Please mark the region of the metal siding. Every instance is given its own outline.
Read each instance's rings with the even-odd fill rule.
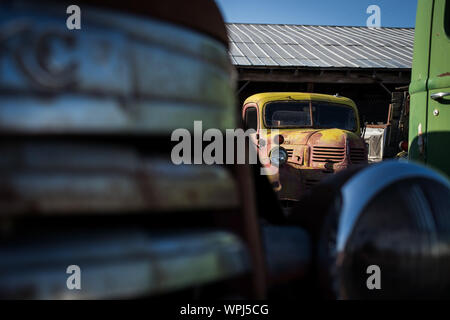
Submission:
[[[240,66],[256,65],[261,66],[306,67],[338,67],[361,68],[411,68],[414,38],[414,29],[400,28],[389,28],[371,29],[363,27],[315,26],[286,25],[235,24],[231,23],[227,25],[231,44],[230,54],[235,65]]]

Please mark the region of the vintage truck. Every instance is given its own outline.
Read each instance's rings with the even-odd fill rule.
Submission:
[[[283,204],[300,201],[304,195],[308,193],[312,187],[331,174],[345,169],[354,164],[362,164],[367,163],[367,151],[363,140],[361,136],[358,111],[354,102],[350,98],[320,94],[293,92],[269,92],[252,95],[245,100],[242,110],[242,116],[247,129],[252,128],[257,132],[254,141],[257,147],[260,158],[269,158],[265,162],[267,167],[275,163],[278,167],[277,171],[268,177]],[[278,151],[276,156],[273,150]]]
[[[450,50],[450,0],[437,0],[427,1],[419,0],[418,3],[411,84],[409,88],[410,98],[409,139],[409,159],[422,162],[441,171],[450,177],[450,62],[449,54]]]
[[[450,172],[450,164],[448,150],[450,143],[449,133],[450,127],[450,115],[448,106],[450,98],[450,60],[447,54],[450,49],[450,3],[445,0],[433,0],[431,1],[418,1],[415,36],[412,75],[410,85],[392,93],[392,99],[386,124],[378,127],[383,137],[383,142],[378,150],[381,155],[380,160],[384,157],[393,157],[400,151],[400,155],[407,156],[411,160],[421,162],[431,166],[449,176]],[[366,135],[367,140],[370,135]],[[375,157],[375,147],[373,152]]]
[[[447,180],[424,166],[398,162],[390,162],[340,171],[323,181],[308,198],[303,209],[287,219],[282,213],[267,178],[260,175],[257,165],[175,165],[170,160],[171,132],[179,127],[191,129],[195,120],[202,119],[204,128],[229,129],[240,125],[235,95],[233,70],[228,57],[226,28],[214,2],[208,0],[149,2],[134,1],[114,2],[96,1],[78,1],[82,11],[81,31],[66,28],[66,10],[72,3],[57,2],[7,1],[0,4],[0,205],[0,298],[38,299],[167,298],[197,299],[306,297],[311,298],[414,297],[449,296],[449,251],[439,249],[448,247],[450,187]],[[382,290],[368,290],[366,268],[377,264],[382,270]]]
[[[78,1],[82,29],[69,29],[66,24],[70,2],[5,1],[0,4],[0,159],[0,296],[4,298],[65,299],[133,298],[179,294],[200,297],[213,287],[219,296],[264,297],[266,288],[258,220],[252,202],[254,191],[248,187],[251,173],[248,167],[174,165],[170,157],[170,134],[177,128],[192,128],[194,120],[202,119],[204,128],[236,128],[234,88],[232,69],[227,52],[228,40],[223,20],[214,2],[208,0],[192,2],[172,0],[163,2],[134,2]],[[81,271],[80,288],[73,273]]]

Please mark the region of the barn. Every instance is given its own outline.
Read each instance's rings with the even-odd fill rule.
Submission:
[[[247,97],[255,93],[269,91],[295,91],[337,94],[348,97],[354,100],[358,106],[361,116],[366,122],[374,124],[386,121],[393,91],[405,90],[410,81],[413,51],[414,28],[378,28],[335,26],[313,26],[305,25],[228,23],[227,27],[230,41],[230,56],[238,75],[238,91],[240,103]]]

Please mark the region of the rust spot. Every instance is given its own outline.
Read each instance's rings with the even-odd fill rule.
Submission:
[[[437,76],[439,77],[443,77],[450,76],[450,72],[445,72],[447,73],[443,73],[439,75]]]

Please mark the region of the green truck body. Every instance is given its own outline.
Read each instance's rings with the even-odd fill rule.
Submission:
[[[413,62],[411,83],[409,90],[411,97],[411,107],[409,125],[409,159],[422,162],[450,176],[450,0],[419,0],[417,11]]]

